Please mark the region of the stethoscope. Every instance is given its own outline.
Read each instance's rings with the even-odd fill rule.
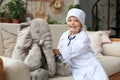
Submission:
[[[67,45],[68,47],[70,45],[71,41],[72,40],[77,36],[75,35],[73,36],[69,35],[68,37],[69,41]]]

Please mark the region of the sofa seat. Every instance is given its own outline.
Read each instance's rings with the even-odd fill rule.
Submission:
[[[107,55],[100,57],[99,56],[99,60],[100,62],[103,66],[108,75],[109,76],[114,75],[112,74],[116,73],[120,71],[120,57],[110,56],[105,56]]]
[[[73,79],[72,75],[66,76],[60,76],[56,75],[53,77],[49,79],[52,80],[73,80]]]

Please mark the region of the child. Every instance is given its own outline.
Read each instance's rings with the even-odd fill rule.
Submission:
[[[55,54],[61,54],[62,58],[68,62],[70,64],[74,80],[109,80],[107,75],[100,63],[97,59],[95,55],[90,46],[90,41],[87,35],[83,29],[83,25],[85,24],[85,15],[84,11],[83,11],[80,9],[72,8],[74,9],[70,9],[67,15],[66,20],[69,30],[63,33],[63,34],[60,39],[58,46],[58,52]]]

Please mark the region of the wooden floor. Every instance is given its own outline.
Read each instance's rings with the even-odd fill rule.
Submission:
[[[120,72],[117,73],[109,77],[110,79],[111,80],[120,80]]]

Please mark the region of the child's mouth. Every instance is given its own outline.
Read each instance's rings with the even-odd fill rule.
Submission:
[[[76,26],[69,26],[72,28],[76,28]]]

